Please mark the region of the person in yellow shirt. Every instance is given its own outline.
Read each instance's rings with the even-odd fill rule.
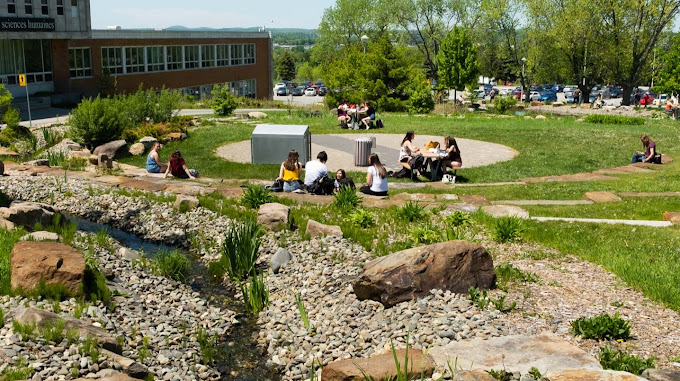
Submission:
[[[300,181],[301,165],[299,162],[299,153],[295,150],[291,150],[288,155],[287,159],[281,164],[279,176],[276,180],[281,180],[284,182],[283,189],[284,192],[293,192],[301,188]]]

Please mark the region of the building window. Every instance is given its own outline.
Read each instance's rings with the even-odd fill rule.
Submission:
[[[217,45],[216,49],[217,51],[217,66],[228,66],[229,64],[229,45]]]
[[[49,11],[48,0],[41,0],[41,11],[43,15],[48,15],[49,13]]]
[[[195,68],[199,68],[199,46],[185,46],[185,69]]]
[[[73,78],[91,77],[92,75],[91,59],[90,52],[90,48],[69,48],[69,55],[70,77]]]
[[[7,0],[7,10],[8,14],[16,14],[16,7],[15,0]]]
[[[255,44],[248,44],[244,45],[244,63],[247,64],[255,64]]]
[[[215,53],[216,45],[201,45],[201,67],[205,68],[210,67],[215,67]]]
[[[167,46],[167,70],[179,70],[183,69],[183,46]]]
[[[243,45],[237,44],[235,45],[230,45],[230,49],[231,65],[242,65],[243,63]]]
[[[64,0],[57,0],[57,14],[61,16],[65,15],[64,14]]]
[[[25,13],[26,15],[30,15],[34,13],[33,12],[32,0],[24,0],[25,6]]]
[[[165,71],[165,60],[164,47],[160,46],[155,47],[146,47],[147,53],[147,71],[150,72]]]
[[[78,6],[78,0],[71,0],[71,10],[72,16],[73,18],[77,18],[79,17]]]
[[[105,73],[114,74],[120,74],[124,73],[123,57],[123,53],[122,48],[117,48],[109,47],[107,48],[102,48],[102,67]]]
[[[125,47],[125,63],[126,73],[137,73],[145,71],[144,56],[144,47]]]
[[[256,98],[256,79],[246,80],[230,82],[229,84],[229,88],[233,95],[240,97],[252,98]]]

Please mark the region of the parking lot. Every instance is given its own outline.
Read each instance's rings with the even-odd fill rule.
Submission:
[[[289,104],[293,106],[303,106],[301,107],[310,106],[316,104],[323,104],[325,97],[323,96],[305,96],[307,95],[299,96],[294,96],[290,95],[284,96],[280,96],[274,95],[273,100],[280,101]]]

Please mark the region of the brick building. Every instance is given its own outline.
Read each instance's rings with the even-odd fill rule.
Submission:
[[[91,30],[90,0],[0,0],[0,81],[16,96],[23,95],[25,90],[18,85],[18,74],[26,73],[30,93],[52,94],[74,97],[96,95],[109,74],[116,78],[118,92],[134,91],[141,83],[145,87],[181,89],[185,93],[199,97],[209,93],[213,85],[227,83],[236,95],[257,98],[270,98],[272,86],[272,40],[267,32],[202,32],[151,30]]]

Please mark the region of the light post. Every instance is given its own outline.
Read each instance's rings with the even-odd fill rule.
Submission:
[[[523,91],[525,86],[524,81],[526,80],[524,79],[525,73],[525,66],[526,58],[524,57],[521,58],[522,63],[522,67],[521,90],[521,101],[524,101],[524,95]]]
[[[366,52],[366,45],[369,39],[370,38],[366,35],[364,35],[360,37],[361,40],[363,45],[363,49],[364,55]]]

